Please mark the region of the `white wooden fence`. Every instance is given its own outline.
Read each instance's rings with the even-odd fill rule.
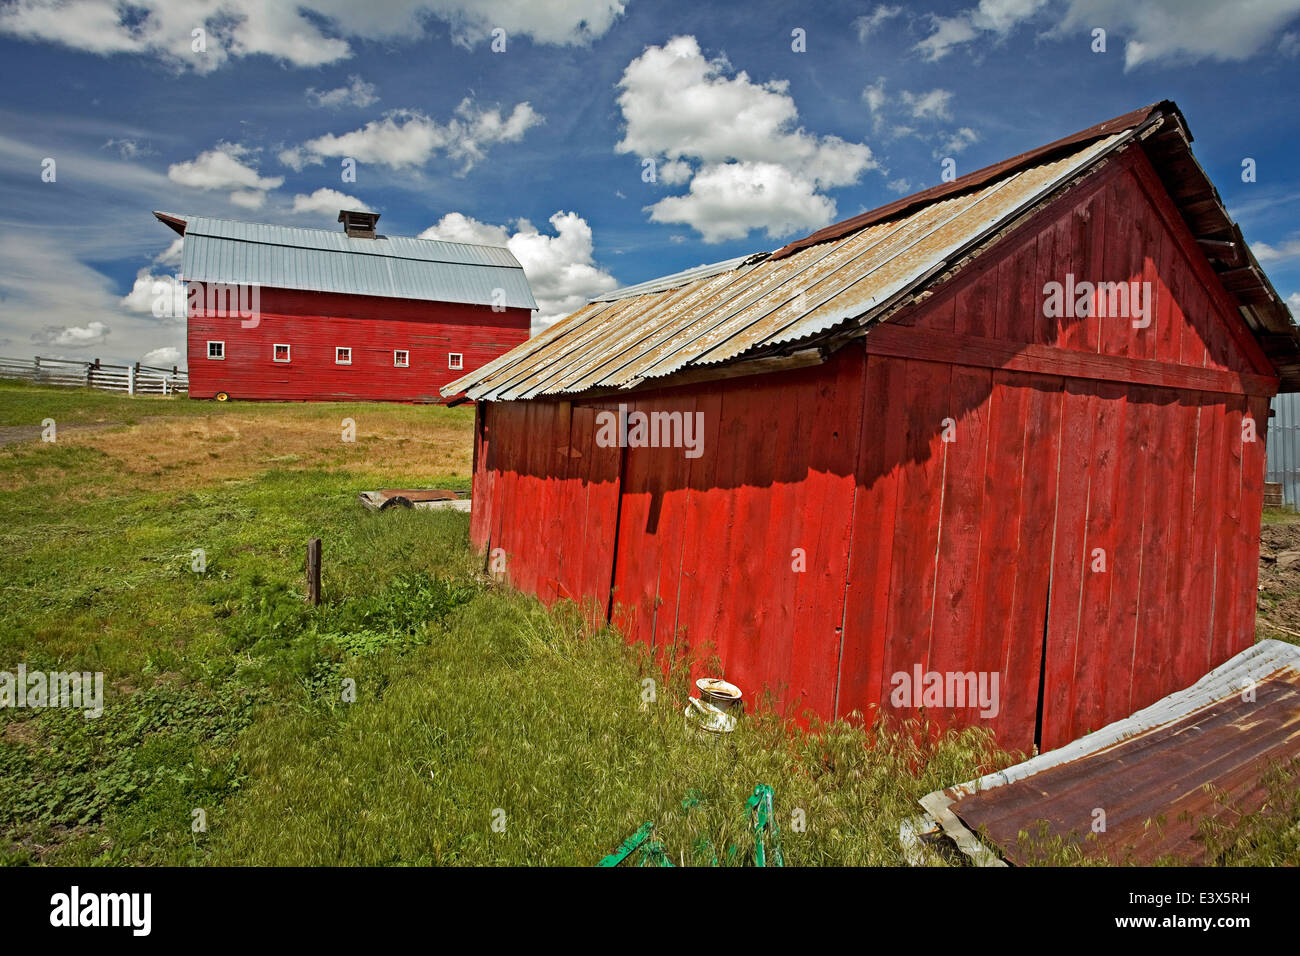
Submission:
[[[23,359],[0,357],[0,378],[17,379],[55,386],[85,387],[136,394],[169,394],[188,391],[188,374],[174,366],[170,369],[140,365],[117,365],[102,363],[97,359],[92,362],[45,358]]]

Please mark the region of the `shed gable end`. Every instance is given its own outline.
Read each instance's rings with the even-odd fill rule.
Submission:
[[[1044,346],[1070,351],[1249,375],[1276,375],[1140,149],[1130,149],[997,242],[938,288],[933,296],[892,320],[897,324],[1007,344]]]

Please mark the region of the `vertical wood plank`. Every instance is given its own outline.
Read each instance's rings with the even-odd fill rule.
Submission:
[[[1093,437],[1100,400],[1092,383],[1067,380],[1063,383],[1060,452],[1055,494],[1056,513],[1053,531],[1052,567],[1043,696],[1043,748],[1050,749],[1069,741],[1074,721],[1074,691],[1077,655],[1083,638],[1082,625],[1084,581],[1090,572],[1087,540],[1090,494],[1094,464]]]
[[[1053,531],[1057,516],[1057,489],[1064,396],[1062,379],[1046,376],[1027,376],[1025,382],[1023,459],[1020,479],[1019,546],[1015,560],[1015,583],[1008,621],[1009,627],[1000,678],[1001,710],[992,726],[1005,745],[1029,753],[1034,741],[1040,684],[1044,679],[1044,644],[1053,561]]]
[[[905,383],[905,362],[870,354],[867,359],[860,432],[850,564],[845,599],[845,628],[838,694],[837,717],[857,712],[870,724],[881,711],[888,688],[884,675],[884,662],[888,632],[888,613],[895,536],[897,531],[898,499],[905,431],[901,422],[891,414]]]
[[[913,675],[915,666],[927,671],[933,615],[935,566],[941,517],[944,466],[948,447],[941,439],[941,422],[947,415],[951,369],[946,365],[908,360],[903,363],[905,379],[902,392],[891,397],[891,414],[906,425],[900,469],[890,585],[889,614],[883,673],[887,689],[894,674]],[[914,686],[912,699],[901,706],[888,708],[893,717],[905,719],[922,717]]]

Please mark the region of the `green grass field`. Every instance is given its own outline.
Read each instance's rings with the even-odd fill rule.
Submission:
[[[102,428],[0,447],[0,670],[87,670],[106,674],[105,714],[94,721],[68,710],[0,710],[0,859],[11,864],[592,864],[649,819],[673,862],[701,865],[752,862],[745,800],[760,782],[773,786],[786,861],[790,865],[902,863],[897,828],[924,793],[1015,761],[976,731],[918,745],[911,734],[874,736],[842,723],[807,733],[770,716],[753,715],[723,744],[700,742],[683,731],[684,678],[663,674],[607,630],[587,636],[573,609],[551,611],[491,583],[468,546],[466,514],[398,510],[375,514],[358,506],[359,490],[406,486],[469,488],[472,410],[383,405],[221,405],[0,384],[0,422],[102,423]],[[1227,863],[1296,861],[1296,801],[1246,824],[1224,852]],[[324,605],[312,610],[302,600],[305,543],[313,535],[324,539]],[[357,422],[357,442],[340,441],[342,418]],[[657,702],[642,706],[644,679],[656,680]],[[206,554],[205,571],[192,570],[195,548]],[[797,809],[807,822],[801,833],[789,825]]]

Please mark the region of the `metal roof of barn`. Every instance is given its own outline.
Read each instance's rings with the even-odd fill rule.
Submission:
[[[1300,336],[1284,303],[1267,281],[1189,149],[1190,136],[1175,105],[1167,101],[1126,114],[1044,146],[826,228],[776,251],[700,267],[603,295],[506,354],[442,388],[443,396],[463,393],[474,400],[513,400],[670,384],[722,365],[795,354],[818,362],[846,338],[858,336],[1034,208],[1048,201],[1114,152],[1141,140],[1213,266],[1239,301],[1242,314],[1287,384],[1300,389]]]
[[[1120,139],[1116,133],[1056,161],[1016,172],[974,191],[938,201],[906,215],[800,251],[696,279],[684,285],[630,297],[593,302],[497,360],[443,389],[445,396],[464,390],[473,399],[510,400],[612,387],[628,389],[688,368],[729,362],[755,352],[797,343],[872,311],[962,250],[970,241],[984,235],[1070,177]]]
[[[215,282],[325,292],[532,309],[538,308],[520,263],[507,248],[396,236],[352,238],[343,232],[155,212],[157,218],[184,236],[181,276],[188,281]]]
[[[621,287],[604,294],[596,296],[589,300],[606,302],[680,287],[698,279],[707,278],[725,272],[733,271],[750,260],[754,256],[742,256],[716,263],[704,264],[637,284]]]

